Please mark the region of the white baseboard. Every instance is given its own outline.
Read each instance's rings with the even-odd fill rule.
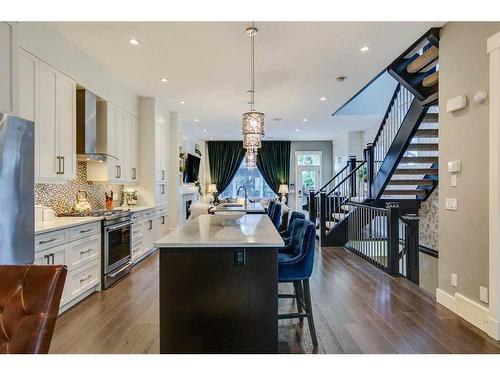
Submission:
[[[438,288],[436,291],[436,301],[478,328],[482,330],[495,339],[500,341],[500,324],[489,316],[489,310],[468,298],[458,293],[451,295]]]

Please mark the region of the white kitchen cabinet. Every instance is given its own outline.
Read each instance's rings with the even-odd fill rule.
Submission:
[[[100,271],[101,247],[101,226],[100,222],[95,222],[76,226],[65,229],[48,232],[41,234],[35,235],[35,251],[34,264],[47,265],[65,265],[69,268],[60,305],[60,312],[64,311],[75,304],[87,295],[94,290],[98,290],[101,278]]]
[[[167,129],[166,125],[162,122],[157,121],[155,128],[155,168],[156,172],[155,174],[157,183],[162,183],[166,181],[167,175],[167,162],[168,154],[167,150],[168,146],[167,137]]]
[[[163,237],[168,234],[167,215],[167,210],[165,209],[159,209],[157,210],[156,223],[156,231],[155,235],[157,240]]]
[[[133,183],[138,181],[138,162],[139,154],[138,147],[139,137],[138,121],[135,117],[109,102],[97,102],[97,142],[96,147],[97,151],[111,155],[106,162],[102,163],[91,161],[87,162],[87,179],[91,181],[108,182],[119,184]]]
[[[19,83],[20,87],[19,102],[20,116],[35,121],[35,181],[50,183],[64,182],[76,178],[76,83],[70,78],[53,67],[25,51],[20,49],[19,56]]]
[[[0,47],[1,51],[0,56],[0,112],[14,113],[14,55],[15,51],[14,40],[14,29],[12,24],[5,22],[0,22]]]

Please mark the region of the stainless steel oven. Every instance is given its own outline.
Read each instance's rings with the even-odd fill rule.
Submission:
[[[103,284],[104,290],[129,273],[132,265],[131,258],[131,233],[132,223],[130,213],[125,216],[104,218],[103,223]]]

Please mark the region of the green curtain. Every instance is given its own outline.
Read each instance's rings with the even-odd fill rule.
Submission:
[[[219,194],[223,192],[228,187],[240,166],[245,154],[243,147],[242,141],[209,141],[207,143],[209,163],[212,183],[216,184]]]
[[[290,159],[291,141],[262,141],[262,147],[258,150],[257,159],[257,166],[264,178],[266,182],[273,191],[278,194],[280,184],[289,184]]]

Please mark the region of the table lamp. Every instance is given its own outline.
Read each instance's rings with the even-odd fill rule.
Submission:
[[[217,194],[218,192],[216,184],[209,184],[208,189],[208,193],[210,193],[212,194],[212,198],[214,203],[217,203]]]
[[[286,203],[286,194],[290,193],[289,192],[288,187],[288,185],[284,184],[280,184],[278,193],[281,195],[280,201],[283,203]]]

